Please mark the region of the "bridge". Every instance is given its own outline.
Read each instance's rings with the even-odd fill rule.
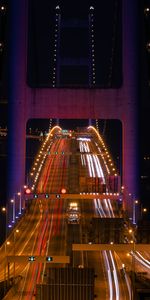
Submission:
[[[136,224],[139,209],[138,164],[138,75],[139,75],[137,46],[139,39],[137,28],[139,15],[137,2],[128,0],[86,1],[63,1],[60,5],[54,1],[42,1],[11,0],[9,12],[9,58],[8,71],[9,75],[8,90],[9,115],[8,134],[8,199],[6,211],[7,215],[7,237],[0,250],[0,279],[5,292],[4,299],[84,300],[103,299],[115,300],[136,299],[136,285],[139,280],[139,272],[143,285],[149,282],[149,245],[137,245]],[[68,134],[58,126],[52,128],[42,142],[27,180],[25,176],[26,136],[27,122],[32,119],[54,119],[89,120],[89,127]],[[122,173],[119,174],[112,157],[100,133],[90,123],[91,119],[118,120],[122,129]]]
[[[83,135],[79,131],[67,137],[59,126],[55,126],[44,139],[34,161],[29,177],[30,186],[25,186],[21,193],[12,199],[12,207],[11,220],[9,224],[9,234],[5,242],[0,249],[0,279],[4,284],[6,295],[3,299],[10,299],[13,294],[13,299],[19,299],[22,294],[22,299],[26,299],[27,295],[32,299],[38,297],[38,290],[49,284],[46,280],[50,268],[64,268],[68,273],[68,267],[80,272],[93,268],[96,275],[94,282],[94,295],[96,293],[98,299],[131,299],[134,289],[131,272],[139,272],[147,278],[149,277],[149,265],[148,256],[150,245],[136,244],[135,228],[129,219],[124,218],[123,207],[123,191],[120,185],[120,177],[116,169],[115,165],[102,137],[91,125]],[[106,190],[104,194],[101,186],[105,186]],[[103,234],[106,238],[101,240]],[[91,192],[87,192],[90,186]]]

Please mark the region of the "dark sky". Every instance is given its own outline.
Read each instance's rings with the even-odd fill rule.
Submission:
[[[29,15],[28,64],[28,84],[33,87],[53,87],[53,71],[56,67],[56,81],[55,86],[60,87],[68,87],[72,86],[79,87],[89,87],[90,83],[94,87],[119,87],[122,82],[122,70],[121,55],[122,51],[121,21],[122,17],[121,10],[121,0],[90,1],[85,0],[81,1],[60,1],[60,9],[55,9],[59,1],[53,1],[45,0],[43,5],[43,0],[30,0],[29,11]],[[92,78],[95,71],[94,80]]]

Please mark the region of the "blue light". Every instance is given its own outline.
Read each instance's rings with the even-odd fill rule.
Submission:
[[[57,193],[56,198],[60,198],[60,195],[58,194]]]
[[[46,261],[50,261],[48,262],[53,261],[53,257],[49,256],[47,258],[46,256]]]
[[[28,260],[32,262],[35,261],[35,257],[33,256],[29,256]]]

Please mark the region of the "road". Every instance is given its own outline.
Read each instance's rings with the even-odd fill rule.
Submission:
[[[127,257],[125,253],[118,254],[110,251],[96,252],[72,252],[72,243],[87,243],[91,242],[92,235],[91,230],[91,222],[93,217],[105,218],[107,217],[112,218],[120,216],[117,210],[117,201],[95,199],[93,194],[93,200],[76,200],[78,206],[81,214],[80,221],[75,224],[69,224],[66,214],[68,206],[72,201],[72,199],[57,199],[35,198],[26,203],[26,210],[24,215],[17,224],[10,234],[5,243],[0,250],[0,280],[11,278],[15,278],[16,286],[11,289],[4,299],[13,300],[24,300],[35,299],[36,295],[36,283],[45,283],[45,275],[47,262],[42,263],[36,262],[36,256],[70,256],[70,265],[81,268],[88,267],[94,268],[95,272],[95,294],[98,300],[102,299],[119,300],[131,299],[131,284],[128,275],[122,276],[121,270],[123,263],[130,264],[131,256]],[[36,193],[61,193],[62,189],[65,189],[67,193],[80,193],[82,189],[94,189],[91,183],[93,178],[100,178],[102,186],[107,184],[106,179],[108,175],[117,176],[115,167],[106,147],[103,142],[92,128],[87,132],[80,132],[63,134],[57,126],[51,132],[43,143],[36,157],[31,171],[32,189]],[[35,257],[35,262],[9,263],[9,269],[4,259],[8,255]],[[64,267],[67,265],[58,263],[57,266]],[[52,262],[51,267],[55,267],[57,265]]]

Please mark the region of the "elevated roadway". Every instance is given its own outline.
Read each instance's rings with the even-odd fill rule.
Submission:
[[[93,217],[108,218],[122,217],[118,207],[118,201],[120,196],[117,192],[113,193],[93,193],[93,187],[88,178],[100,178],[102,185],[107,185],[107,177],[110,176],[114,177],[118,175],[111,157],[103,141],[97,138],[87,131],[87,139],[86,132],[80,136],[80,132],[67,136],[62,134],[59,127],[51,132],[43,143],[35,159],[30,176],[32,194],[26,197],[26,209],[23,217],[17,223],[0,249],[0,280],[13,280],[13,287],[7,294],[4,299],[13,300],[35,299],[36,295],[36,284],[45,283],[45,276],[48,266],[68,267],[68,260],[59,261],[60,257],[69,257],[69,265],[73,267],[84,268],[92,267],[95,271],[95,288],[94,292],[98,300],[103,299],[110,300],[131,299],[132,295],[131,281],[127,273],[124,280],[120,271],[123,263],[129,260],[129,266],[131,257],[126,257],[126,251],[131,252],[133,245],[98,245],[91,244],[91,238],[93,234],[91,223]],[[70,202],[77,202],[81,215],[78,222],[75,215],[70,223],[66,213]],[[45,261],[45,257],[58,257],[57,264]],[[80,190],[88,190],[90,186],[91,191],[87,194]],[[62,188],[66,190],[67,194],[61,194]],[[122,249],[120,257],[116,254]],[[31,261],[30,257],[39,258]],[[39,198],[31,198],[36,194]],[[145,247],[138,251],[145,251]],[[64,155],[69,152],[73,155]],[[47,193],[50,197],[44,198]],[[84,178],[84,182],[80,180],[80,178]],[[60,198],[55,196],[60,194]],[[52,156],[50,153],[56,153]],[[20,281],[17,280],[20,275]],[[29,257],[29,261],[25,260]]]

